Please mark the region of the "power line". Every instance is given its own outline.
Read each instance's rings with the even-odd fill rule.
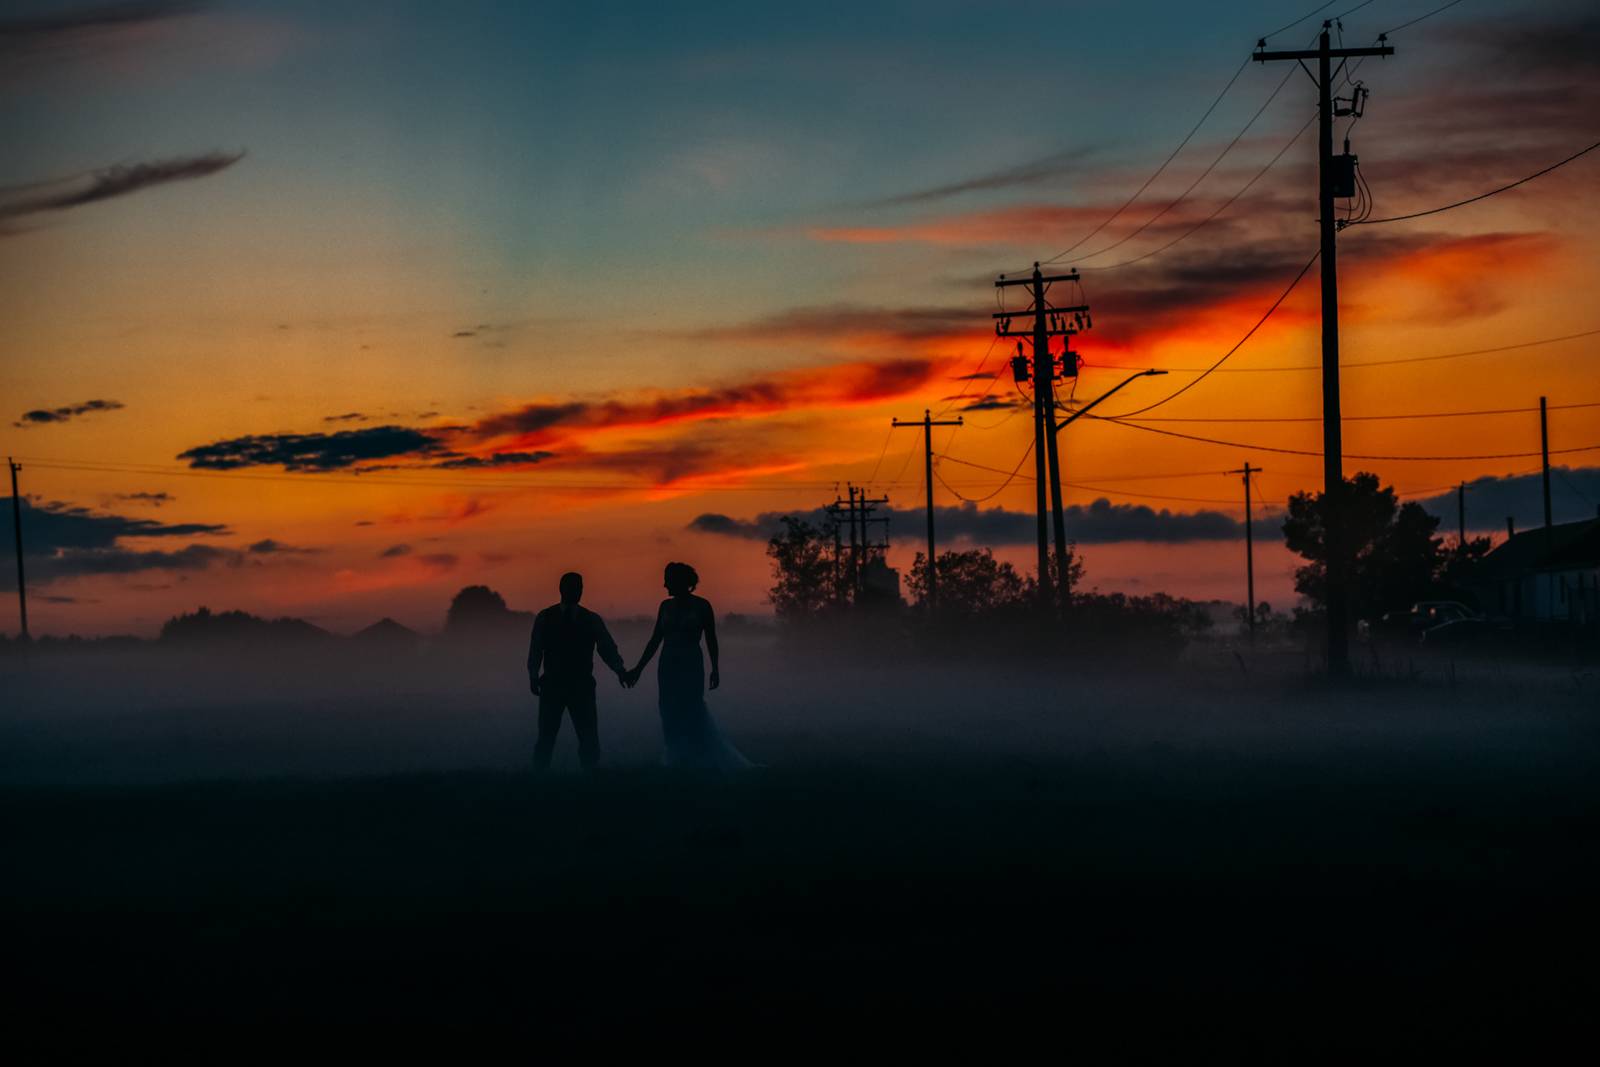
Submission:
[[[1246,134],[1285,87],[1294,73],[1290,70],[1246,123],[1204,170],[1194,179],[1184,191],[1152,215],[1138,227],[1112,243],[1093,252],[1085,254],[1080,258],[1089,259],[1117,248],[1136,237],[1185,200],[1205,180]]]
[[[1364,0],[1354,6],[1336,14],[1332,17],[1336,23],[1341,19],[1371,4],[1375,0]]]
[[[1094,481],[1104,482],[1108,481],[1115,482],[1165,480],[1198,477],[1213,477],[1222,472],[1211,469],[1194,471],[1094,476],[1088,476]],[[1003,469],[943,454],[937,454],[935,458],[963,466],[999,474],[1008,474]]]
[[[1385,36],[1392,34],[1421,22],[1457,5],[1463,0],[1450,0],[1445,4],[1411,20],[1383,32]]]
[[[1477,202],[1520,186],[1552,172],[1600,147],[1600,141],[1596,142],[1556,163],[1516,181],[1473,197],[1431,209],[1390,217],[1352,221],[1348,225],[1369,225],[1402,221],[1433,215]]]
[[[1130,429],[1208,444],[1282,454],[1320,457],[1324,454],[1319,451],[1278,447],[1229,441],[1178,432],[1112,418],[1090,415],[1093,419]],[[1371,461],[1443,462],[1492,460],[1537,457],[1542,452],[1528,452],[1492,454],[1429,456],[1383,455],[1344,453],[1344,458]],[[1549,450],[1551,455],[1600,451],[1600,444]]]
[[[1177,502],[1215,504],[1234,504],[1232,500],[1221,498],[1209,498],[1145,493],[1111,487],[1072,482],[1062,482],[1064,487],[1100,494],[1104,496]],[[963,501],[976,503],[985,501],[998,493],[999,489],[983,498],[969,498],[964,496],[942,477],[936,468],[934,477],[944,487]]]
[[[999,473],[1007,473],[1006,480],[990,493],[982,497],[967,497],[948,483],[936,467],[934,469],[934,476],[942,485],[960,500],[972,503],[982,503],[996,496],[1018,478],[1018,474],[1034,450],[1036,438],[1030,439],[1029,444],[1011,472],[996,471]],[[980,468],[995,471],[996,468]],[[975,464],[965,464],[969,466],[978,466]],[[1023,479],[1028,482],[1034,479]]]
[[[990,338],[990,340],[977,366],[968,376],[960,392],[950,399],[948,404],[938,413],[937,417],[941,417],[949,411],[954,404],[965,396],[970,389],[973,383],[982,372],[999,339],[997,335]],[[989,389],[982,395],[986,397],[991,390],[998,375],[990,380]]]
[[[1042,262],[1053,263],[1064,258],[1098,233],[1117,218],[1141,196],[1160,176],[1188,144],[1221,102],[1249,65],[1248,57],[1232,75],[1222,89],[1189,131],[1149,178],[1120,206],[1091,230],[1066,249]]]
[[[866,482],[866,484],[869,488],[875,480],[893,437],[892,427],[886,435],[883,447],[871,473]]]
[[[1240,349],[1277,310],[1293,291],[1320,256],[1320,251],[1312,256],[1299,271],[1293,279],[1256,323],[1246,332],[1242,338],[1201,374],[1160,400],[1129,412],[1103,417],[1114,419],[1137,415],[1164,405],[1200,383]]]
[[[1592,505],[1596,504],[1596,501],[1569,479],[1564,468],[1556,467],[1551,469],[1553,469],[1563,483],[1573,493]]]
[[[1289,23],[1261,36],[1262,41],[1293,28],[1333,5],[1338,0],[1328,0],[1311,11]]]
[[[1344,422],[1411,420],[1523,414],[1540,411],[1537,406],[1530,407],[1437,412],[1344,416]],[[1128,422],[1219,423],[1237,424],[1250,423],[1296,423],[1321,422],[1321,416],[1302,416],[1298,417],[1177,417],[1127,418]],[[1547,410],[1580,409],[1600,407],[1600,401],[1547,406]]]
[[[1385,366],[1436,361],[1511,351],[1600,335],[1600,327],[1576,333],[1501,346],[1415,357],[1409,357],[1381,360],[1346,362],[1341,364],[1342,369]],[[1173,373],[1267,373],[1321,370],[1321,364],[1308,364],[1262,367],[1212,368],[1178,367],[1155,368],[1131,366],[1090,364],[1086,363],[1081,366],[1088,369],[1126,371],[1148,369],[1163,369]]]
[[[1137,499],[1150,499],[1166,501],[1221,504],[1234,504],[1234,500],[1223,498],[1204,498],[1184,496],[1142,493],[1081,483],[1063,482],[1065,486],[1091,492],[1101,493],[1112,496],[1119,496]]]
[[[1208,215],[1193,226],[1165,244],[1132,258],[1108,265],[1079,267],[1079,271],[1102,272],[1118,269],[1144,261],[1166,251],[1189,237],[1222,214],[1261,179],[1304,134],[1317,117],[1314,111],[1309,118],[1263,167],[1238,190]]]

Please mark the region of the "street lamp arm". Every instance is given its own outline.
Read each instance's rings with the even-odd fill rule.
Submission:
[[[1139,378],[1150,376],[1165,375],[1168,371],[1151,369],[1139,372],[1132,375],[1099,397],[1075,411],[1056,426],[1054,430],[1058,433],[1079,418],[1087,414],[1101,403],[1112,396],[1131,383]]]

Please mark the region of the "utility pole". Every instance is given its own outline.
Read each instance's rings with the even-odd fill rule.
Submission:
[[[869,545],[868,522],[887,524],[888,518],[871,518],[871,513],[889,501],[887,497],[868,500],[866,489],[847,485],[847,499],[842,501],[837,498],[824,508],[835,521],[835,534],[836,574],[839,569],[837,556],[841,548],[837,531],[837,521],[842,514],[848,524],[850,541],[849,588],[854,599],[859,600],[861,589],[861,574],[869,549],[873,547],[885,548],[886,544],[875,546]]]
[[[1319,146],[1319,218],[1321,273],[1322,369],[1324,451],[1324,514],[1327,588],[1328,670],[1335,678],[1349,674],[1347,577],[1347,545],[1344,537],[1341,415],[1340,411],[1335,198],[1355,196],[1355,158],[1347,151],[1336,158],[1333,153],[1333,123],[1336,115],[1360,115],[1360,91],[1346,102],[1332,97],[1333,79],[1343,70],[1344,62],[1335,70],[1332,60],[1394,54],[1381,35],[1377,47],[1332,49],[1330,39],[1331,20],[1324,22],[1316,50],[1266,51],[1264,40],[1259,41],[1253,58],[1258,61],[1295,61],[1308,71],[1303,61],[1316,59],[1318,66],[1313,78],[1318,90]],[[1345,110],[1336,110],[1339,103],[1346,103]]]
[[[18,594],[20,619],[20,639],[24,642],[30,641],[27,613],[21,519],[22,504],[18,488],[18,474],[22,467],[8,456],[8,465],[11,479]]]
[[[1067,554],[1058,447],[1054,383],[1057,377],[1076,378],[1078,369],[1068,341],[1059,364],[1049,349],[1050,336],[1068,337],[1092,326],[1088,304],[1052,307],[1046,300],[1047,286],[1057,282],[1080,283],[1077,271],[1045,277],[1036,262],[1029,278],[1008,279],[1002,275],[995,283],[996,288],[1027,286],[1033,300],[1029,309],[993,313],[997,336],[1031,338],[1035,446],[1038,582],[1041,609],[1050,610],[1053,601],[1065,605]],[[1017,355],[1011,362],[1018,383],[1028,380],[1029,364],[1018,341]],[[1050,545],[1052,525],[1059,583],[1050,582]],[[1032,315],[1031,327],[1013,330],[1010,321],[1015,317]],[[1053,518],[1047,522],[1047,506]],[[1047,505],[1047,478],[1050,499]]]
[[[935,427],[958,427],[964,424],[961,416],[954,420],[934,421],[929,410],[925,409],[924,419],[919,421],[903,421],[897,418],[892,420],[892,428],[914,427],[921,426],[925,432],[925,459],[927,552],[926,575],[928,606],[930,616],[937,608],[936,554],[931,430]]]
[[[830,514],[833,537],[833,571],[835,603],[842,605],[845,599],[842,543],[839,528],[839,519],[836,493],[836,502],[825,509]]]
[[[1542,395],[1539,399],[1543,489],[1543,510],[1544,526],[1548,532],[1552,524],[1551,469],[1549,455],[1547,398]]]
[[[1465,545],[1465,494],[1466,484],[1464,481],[1458,485],[1457,499],[1458,507],[1458,546],[1464,549]]]
[[[1253,531],[1251,485],[1251,474],[1261,472],[1261,468],[1254,468],[1247,460],[1241,469],[1224,473],[1231,474],[1241,474],[1244,488],[1247,573],[1247,594],[1246,615],[1249,638],[1252,646],[1255,642],[1256,630],[1256,601],[1254,591],[1253,556]]]
[[[861,559],[861,542],[858,538],[857,531],[858,506],[856,500],[857,491],[852,485],[847,485],[848,499],[848,508],[847,513],[850,529],[850,568],[852,599],[859,599]]]

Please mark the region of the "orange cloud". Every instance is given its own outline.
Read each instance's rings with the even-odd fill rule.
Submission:
[[[907,395],[934,381],[944,369],[944,361],[930,358],[907,358],[878,362],[864,361],[795,370],[712,389],[660,392],[626,400],[537,402],[479,420],[466,431],[470,437],[497,441],[495,451],[550,447],[576,431],[656,428],[682,422],[765,415],[805,408],[856,406]]]
[[[1528,274],[1548,265],[1558,246],[1557,238],[1541,233],[1491,233],[1443,240],[1378,260],[1352,286],[1358,299],[1345,311],[1349,317],[1368,318],[1393,314],[1397,293],[1407,286],[1415,290],[1415,299],[1401,303],[1411,318],[1448,322],[1488,315],[1507,307],[1508,300],[1495,285],[1487,284],[1493,274]],[[1360,299],[1370,294],[1370,302]]]

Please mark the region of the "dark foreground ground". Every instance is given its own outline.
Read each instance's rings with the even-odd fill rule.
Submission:
[[[1352,696],[1280,683],[1219,742],[1196,716],[1223,705],[1235,679],[1152,682],[1101,714],[1149,717],[1139,732],[1025,734],[985,724],[1020,711],[973,707],[965,748],[943,734],[896,746],[897,730],[855,736],[845,759],[834,731],[753,730],[741,740],[770,766],[730,780],[685,779],[640,765],[539,779],[511,769],[144,784],[13,784],[0,789],[5,1009],[11,1034],[46,1034],[58,1054],[89,1041],[223,1024],[266,1041],[330,1023],[393,1040],[418,1028],[521,1032],[529,1050],[574,1037],[599,1054],[634,1044],[775,1056],[817,1038],[896,1048],[977,1038],[992,1055],[1041,1038],[1060,1055],[1108,1043],[1292,1062],[1335,1049],[1366,1058],[1549,1044],[1587,1024],[1600,990],[1600,810],[1595,733],[1584,697],[1506,691],[1467,711],[1445,692],[1381,688]],[[1171,720],[1150,709],[1192,702]]]

